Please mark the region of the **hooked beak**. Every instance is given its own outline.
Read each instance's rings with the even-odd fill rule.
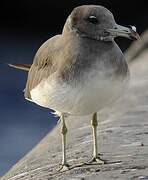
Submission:
[[[125,27],[120,25],[116,25],[116,27],[112,29],[108,29],[107,31],[110,35],[110,36],[114,37],[114,38],[119,36],[121,37],[125,37],[133,40],[137,40],[141,38],[140,37],[138,33],[136,32],[136,28],[135,26]]]

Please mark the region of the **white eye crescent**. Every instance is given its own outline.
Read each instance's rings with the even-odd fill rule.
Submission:
[[[95,24],[99,23],[98,22],[98,20],[96,16],[91,15],[91,16],[88,17],[87,20],[92,23]]]
[[[91,15],[90,17],[89,15],[89,18],[94,19],[96,19],[96,16]]]

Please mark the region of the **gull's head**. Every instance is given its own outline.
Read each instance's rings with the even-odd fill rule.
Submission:
[[[114,38],[119,36],[128,38],[133,39],[137,39],[140,37],[139,36],[136,31],[136,28],[133,26],[126,27],[119,25],[115,22],[113,14],[107,9],[106,8],[102,6],[92,5],[84,5],[82,6],[76,7],[72,12],[68,18],[65,26],[68,31],[74,32],[81,36],[82,37],[103,41],[112,41]]]

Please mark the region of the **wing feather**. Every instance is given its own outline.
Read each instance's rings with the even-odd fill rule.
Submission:
[[[55,60],[54,55],[58,50],[56,45],[55,47],[55,41],[58,41],[60,37],[60,35],[58,35],[54,37],[45,42],[39,49],[36,54],[32,65],[29,71],[28,76],[28,77],[25,90],[25,98],[31,100],[31,96],[30,91],[35,87],[43,80],[49,77],[52,73],[56,71],[56,65],[55,67],[56,59]]]
[[[8,66],[15,68],[20,70],[29,71],[29,70],[31,66],[30,64],[8,64]]]

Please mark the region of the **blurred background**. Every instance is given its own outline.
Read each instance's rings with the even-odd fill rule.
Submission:
[[[50,110],[42,108],[32,103],[28,102],[24,99],[23,92],[27,76],[27,73],[7,67],[6,63],[31,63],[35,53],[43,42],[52,36],[60,33],[67,17],[75,6],[86,4],[94,4],[103,5],[113,12],[117,23],[123,25],[135,25],[139,34],[140,34],[148,28],[148,4],[146,0],[134,1],[129,1],[109,0],[111,1],[102,0],[94,1],[76,0],[72,2],[67,0],[60,1],[56,0],[15,0],[11,1],[5,0],[1,0],[0,3],[0,176],[4,174],[13,165],[30,150],[56,125],[57,120],[50,112]],[[119,38],[116,41],[124,52],[130,45],[131,41],[126,39]]]

